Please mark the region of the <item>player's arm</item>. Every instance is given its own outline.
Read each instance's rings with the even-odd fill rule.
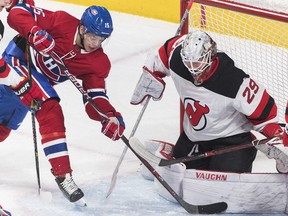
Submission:
[[[55,41],[51,36],[46,30],[41,28],[36,21],[40,17],[45,17],[45,13],[43,9],[33,7],[29,5],[20,4],[13,7],[9,13],[7,18],[7,22],[9,26],[18,32],[18,33],[29,41],[30,45],[34,47],[40,54],[46,55],[50,53],[53,49],[55,45]],[[48,18],[46,22],[49,22]]]
[[[262,133],[267,137],[271,137],[280,135],[283,131],[281,127],[279,126],[278,121],[278,111],[277,106],[273,97],[269,94],[265,88],[254,80],[250,78],[245,78],[240,88],[236,97],[236,101],[238,101],[238,103],[235,107],[241,112],[246,115],[247,119],[253,124],[254,130],[258,131]]]
[[[125,128],[125,124],[122,116],[120,112],[116,111],[116,110],[112,105],[109,100],[109,98],[106,93],[105,78],[94,75],[86,76],[83,80],[83,88],[87,91],[89,95],[98,107],[100,111],[104,113],[109,119],[103,119],[99,114],[87,100],[84,96],[83,100],[85,107],[85,109],[89,117],[94,120],[101,122],[102,128],[101,132],[113,140],[118,140],[123,134]]]

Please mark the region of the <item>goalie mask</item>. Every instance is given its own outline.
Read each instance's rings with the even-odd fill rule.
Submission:
[[[192,73],[193,77],[197,77],[198,76],[206,70],[212,63],[216,56],[217,49],[217,45],[216,44],[208,34],[200,30],[194,30],[190,32],[189,32],[184,41],[182,45],[182,48],[180,54],[183,62],[186,68]]]

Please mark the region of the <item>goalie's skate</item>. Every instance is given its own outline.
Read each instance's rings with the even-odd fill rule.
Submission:
[[[70,174],[66,174],[65,177],[62,177],[56,176],[55,180],[58,185],[58,186],[64,195],[69,201],[74,203],[75,202],[79,201],[84,195],[84,194],[80,188],[76,185],[71,175]]]

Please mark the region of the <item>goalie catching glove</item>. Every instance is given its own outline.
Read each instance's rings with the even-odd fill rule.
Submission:
[[[265,134],[252,130],[251,133],[253,139],[252,143],[256,144],[255,145],[255,148],[263,153],[270,159],[272,159],[272,158],[276,160],[276,168],[279,173],[288,173],[288,155],[283,152],[280,148],[276,147],[276,144],[280,144],[279,141],[281,136],[280,133],[276,132],[275,136],[271,138],[271,140],[264,144],[258,144],[257,140],[258,141],[268,138],[267,137],[263,135]],[[272,122],[272,126],[274,125],[275,129],[277,127]],[[271,124],[270,126],[267,127],[271,127]]]
[[[108,137],[114,141],[119,139],[122,136],[125,129],[125,124],[121,115],[119,112],[110,112],[106,114],[108,118],[107,120],[103,120],[102,123],[102,128],[101,132]]]
[[[143,102],[145,98],[150,97],[152,97],[154,101],[155,100],[160,100],[164,91],[165,87],[165,83],[161,77],[157,72],[153,72],[148,69],[148,68],[144,66],[143,68],[143,72],[138,82],[131,99],[130,103],[134,105],[137,105]]]

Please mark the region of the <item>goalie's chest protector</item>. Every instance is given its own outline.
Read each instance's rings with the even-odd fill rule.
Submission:
[[[218,53],[219,63],[218,67],[213,75],[201,85],[194,85],[192,75],[184,65],[181,58],[180,53],[181,46],[178,46],[171,55],[169,59],[170,69],[170,73],[176,88],[184,106],[184,118],[183,127],[186,134],[190,140],[195,141],[213,140],[222,137],[232,136],[233,135],[250,131],[253,125],[249,122],[244,114],[235,109],[235,99],[237,95],[244,78],[249,78],[249,76],[239,69],[234,66],[233,60],[223,53]]]

